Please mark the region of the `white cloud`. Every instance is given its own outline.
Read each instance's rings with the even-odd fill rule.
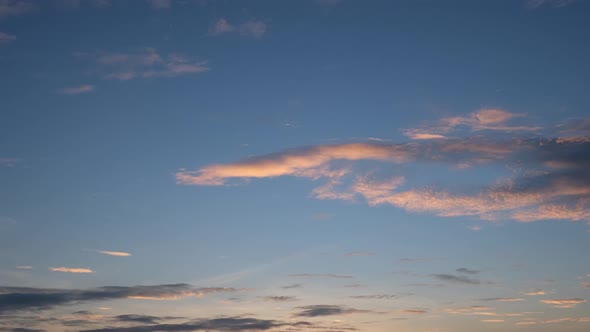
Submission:
[[[48,269],[51,271],[59,272],[74,273],[94,273],[94,271],[90,269],[86,268],[80,268],[62,267],[52,267]]]
[[[58,93],[68,95],[75,95],[79,94],[88,93],[94,91],[95,89],[94,85],[80,85],[80,86],[61,88],[63,89],[58,90]]]

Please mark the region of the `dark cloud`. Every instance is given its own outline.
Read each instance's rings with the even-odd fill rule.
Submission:
[[[392,299],[396,297],[397,297],[397,295],[389,294],[375,294],[371,295],[362,295],[350,296],[350,298],[361,299]]]
[[[114,319],[120,322],[131,322],[135,323],[152,324],[157,324],[161,319],[160,317],[144,315],[130,314],[126,314],[128,315],[119,315],[114,317]]]
[[[260,298],[266,301],[280,302],[284,302],[293,301],[297,300],[297,298],[293,296],[265,296]]]
[[[435,274],[432,276],[442,281],[461,284],[470,284],[472,285],[481,284],[480,280],[473,279],[465,276],[445,274]]]
[[[283,286],[280,288],[285,289],[289,289],[300,288],[304,286],[301,284],[292,284],[290,285]]]
[[[0,313],[16,311],[46,309],[55,306],[72,304],[89,301],[98,301],[128,298],[169,299],[191,296],[200,296],[208,294],[217,293],[234,292],[239,290],[232,288],[196,288],[187,284],[163,284],[165,285],[142,286],[108,286],[85,290],[75,289],[51,289],[16,287],[0,287]]]
[[[288,326],[294,327],[311,325],[310,323],[302,322],[289,323],[272,320],[238,317],[224,317],[226,318],[203,319],[197,320],[190,322],[178,324],[166,324],[148,325],[125,327],[110,327],[88,330],[84,330],[81,332],[142,332],[189,331],[265,331],[274,328]]]
[[[290,274],[289,277],[310,277],[327,278],[346,279],[350,279],[355,277],[348,275],[326,274],[314,274],[306,273],[302,273],[300,274]]]
[[[311,317],[326,316],[339,315],[359,313],[368,313],[373,312],[368,310],[361,310],[347,307],[339,305],[310,305],[308,306],[296,307],[301,311],[294,315],[297,317]]]
[[[45,330],[39,329],[20,328],[10,328],[8,329],[0,329],[0,331],[21,332],[45,332]]]
[[[478,270],[473,270],[466,268],[460,268],[456,269],[456,272],[467,274],[477,274],[481,272]]]

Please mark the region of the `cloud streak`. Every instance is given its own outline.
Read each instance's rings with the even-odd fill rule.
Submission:
[[[48,269],[51,271],[57,272],[74,273],[94,273],[94,271],[88,268],[80,268],[62,267],[52,267]]]
[[[200,297],[211,294],[236,292],[240,289],[215,287],[197,288],[187,284],[163,284],[165,285],[143,286],[108,286],[91,289],[52,289],[17,287],[0,287],[0,313],[16,311],[26,311],[43,309],[47,309],[55,306],[76,304],[84,302],[114,300],[119,299],[167,300],[175,300],[187,297]]]
[[[95,88],[93,85],[79,85],[81,86],[72,87],[68,87],[58,90],[58,93],[66,95],[74,95],[92,92],[93,90],[94,92]]]
[[[126,257],[131,256],[131,254],[126,252],[110,251],[99,251],[101,250],[97,251],[99,253],[112,256],[122,257]]]
[[[151,48],[147,48],[140,51],[129,53],[108,53],[97,56],[96,60],[108,73],[104,76],[108,79],[112,79],[124,81],[139,78],[170,78],[179,76],[207,72],[209,68],[206,61],[198,60],[185,55],[176,53],[162,54],[155,49]]]

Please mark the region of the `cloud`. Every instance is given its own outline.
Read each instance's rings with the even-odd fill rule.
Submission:
[[[267,26],[264,22],[256,20],[247,21],[236,26],[230,23],[227,19],[223,18],[219,18],[213,25],[209,30],[211,35],[216,36],[224,34],[236,32],[243,36],[257,38],[261,38],[265,34],[267,30]]]
[[[542,127],[530,126],[511,126],[506,124],[512,119],[525,116],[524,114],[514,113],[499,109],[483,109],[464,116],[457,116],[444,118],[438,121],[435,125],[409,129],[404,130],[404,134],[411,139],[421,140],[442,139],[447,138],[446,135],[462,127],[475,131],[484,131],[482,130],[512,132],[523,131],[539,131]]]
[[[573,3],[577,1],[578,0],[526,0],[526,4],[528,8],[535,9],[546,5],[556,7],[562,7],[573,4]]]
[[[260,298],[266,301],[279,302],[288,302],[297,300],[297,298],[293,296],[265,296]]]
[[[59,272],[74,273],[94,273],[94,271],[90,269],[86,268],[80,268],[62,267],[52,267],[48,269],[51,271]]]
[[[23,265],[19,265],[21,266],[16,266],[17,269],[33,269],[33,267],[31,266]]]
[[[84,302],[95,301],[101,301],[121,299],[172,300],[180,299],[186,297],[199,297],[211,294],[236,292],[240,289],[215,287],[205,288],[196,288],[187,284],[163,284],[165,285],[143,286],[107,286],[91,289],[52,289],[17,287],[0,287],[0,313],[15,311],[21,311],[47,309],[55,306],[76,304]]]
[[[122,327],[111,327],[88,330],[82,330],[82,332],[138,332],[187,331],[264,331],[279,327],[290,326],[295,327],[305,325],[311,325],[310,323],[302,322],[296,322],[290,323],[273,320],[267,320],[243,317],[221,317],[223,318],[201,319],[179,324],[164,324]]]
[[[131,256],[131,254],[126,252],[108,251],[99,251],[101,250],[97,251],[99,253],[112,256],[125,257]]]
[[[521,222],[530,222],[542,220],[590,220],[590,140],[554,138],[540,138],[500,140],[485,136],[423,141],[397,144],[386,144],[379,142],[366,142],[310,146],[251,158],[233,163],[208,165],[195,170],[182,169],[175,174],[177,183],[183,185],[202,185],[214,186],[234,184],[236,180],[246,181],[257,178],[272,178],[282,176],[291,176],[326,181],[311,191],[311,196],[320,199],[354,200],[361,198],[371,206],[390,205],[412,212],[433,214],[443,217],[476,217],[483,220],[513,220]],[[435,167],[456,165],[467,161],[473,167],[468,171],[475,172],[478,165],[489,165],[504,168],[508,165],[518,167],[509,178],[502,178],[493,183],[476,188],[450,190],[434,186],[412,187],[409,179],[401,174],[382,176],[378,167],[386,163],[382,173],[392,173],[391,164],[419,163]],[[464,123],[475,129],[506,128],[504,122],[523,115],[499,110],[486,110],[473,113],[467,116],[444,119],[443,123],[450,123],[453,127]],[[371,161],[376,171],[368,172],[362,166]],[[428,176],[444,176],[443,170],[423,175]]]
[[[268,178],[288,175],[308,177],[314,179],[325,177],[337,178],[345,174],[342,170],[334,171],[326,167],[322,167],[335,160],[347,160],[351,161],[368,160],[376,160],[396,162],[403,162],[411,158],[410,153],[402,146],[361,143],[354,143],[350,144],[326,145],[288,151],[281,153],[254,158],[231,164],[223,164],[207,166],[196,171],[181,171],[176,174],[177,183],[185,185],[224,185],[227,180],[234,178]]]
[[[4,43],[8,43],[13,41],[16,40],[16,36],[14,35],[2,32],[0,32],[0,44]]]
[[[501,319],[490,319],[488,320],[481,320],[481,322],[488,323],[504,323],[505,321]]]
[[[94,91],[95,89],[94,85],[80,85],[82,86],[70,87],[63,88],[59,90],[58,89],[58,93],[68,95],[74,95],[86,93]]]
[[[338,305],[310,305],[306,306],[296,307],[301,311],[294,315],[297,317],[312,317],[327,316],[340,315],[360,313],[370,313],[373,311],[365,310],[361,310]]]
[[[586,300],[578,298],[574,298],[570,299],[552,299],[540,300],[540,302],[551,305],[557,308],[573,308],[580,304],[584,303],[587,301]]]
[[[301,284],[291,284],[289,285],[283,286],[280,288],[285,289],[289,289],[300,288],[304,286]]]
[[[525,301],[525,299],[521,298],[511,298],[505,297],[507,298],[487,298],[482,300],[486,301],[490,301],[505,302],[516,302]]]
[[[400,312],[407,314],[424,314],[429,312],[427,310],[419,309],[405,309],[407,310],[403,310]]]
[[[346,254],[345,255],[345,256],[356,257],[370,256],[374,256],[376,254],[371,252],[357,251],[359,252],[350,252]]]
[[[219,18],[216,22],[212,27],[209,32],[213,35],[218,35],[235,31],[236,27],[231,24],[224,18]]]
[[[582,282],[581,285],[585,288],[590,288],[590,281],[584,281],[586,282]]]
[[[397,295],[389,294],[374,294],[372,295],[362,295],[350,296],[350,298],[359,299],[392,299],[397,297]]]
[[[444,309],[447,313],[456,314],[471,314],[479,312],[485,312],[495,309],[487,306],[471,306],[467,307],[461,307]]]
[[[157,324],[161,319],[160,317],[144,315],[130,314],[126,314],[128,315],[119,315],[114,317],[115,320],[121,322],[130,322],[134,323],[151,324]]]
[[[96,61],[105,68],[108,72],[105,77],[109,79],[123,80],[129,80],[137,78],[169,78],[184,75],[201,73],[209,70],[205,61],[194,59],[185,55],[175,53],[161,54],[151,47],[140,51],[131,53],[108,53],[97,56]]]
[[[267,28],[266,24],[261,21],[249,21],[240,25],[238,28],[240,35],[256,38],[260,38],[266,33],[267,29]]]
[[[29,1],[19,0],[0,0],[0,18],[11,16],[19,16],[28,13],[37,9],[36,5]]]
[[[16,166],[17,163],[21,161],[20,159],[16,158],[0,158],[0,166],[7,167],[12,167]]]
[[[302,273],[300,274],[290,274],[289,277],[303,277],[322,278],[326,278],[345,279],[351,279],[355,277],[348,275],[327,274],[314,274],[306,273]]]
[[[154,9],[167,9],[171,8],[172,4],[172,0],[148,0],[150,6]]]
[[[480,271],[478,270],[473,270],[465,268],[459,268],[455,270],[458,271],[456,272],[467,274],[479,274]]]
[[[433,277],[434,277],[442,281],[443,281],[460,284],[468,284],[475,285],[480,284],[482,283],[478,280],[474,279],[464,276],[453,275],[447,274],[434,274]]]
[[[546,291],[542,289],[538,289],[530,292],[525,292],[524,295],[531,296],[546,295],[547,293]]]

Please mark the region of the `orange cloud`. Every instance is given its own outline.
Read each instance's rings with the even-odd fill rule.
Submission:
[[[94,271],[90,269],[86,268],[78,268],[60,267],[52,267],[48,269],[51,271],[59,272],[74,273],[94,273]]]

